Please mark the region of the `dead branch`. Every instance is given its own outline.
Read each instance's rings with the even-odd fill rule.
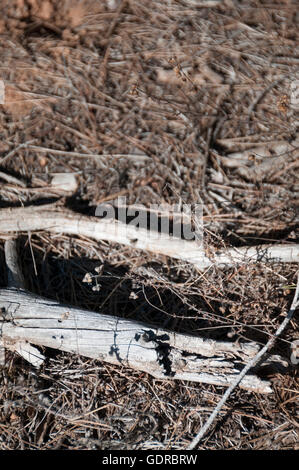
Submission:
[[[175,379],[229,386],[234,382],[240,368],[240,364],[245,364],[260,350],[256,343],[246,343],[242,344],[210,340],[176,333],[137,322],[76,308],[34,295],[26,291],[13,288],[0,290],[0,303],[1,313],[0,320],[2,340],[5,346],[11,349],[16,344],[33,344],[52,348],[101,360],[110,363],[129,367],[146,372],[159,379]],[[271,388],[269,382],[260,379],[254,375],[247,375],[239,386],[260,393],[271,393]],[[285,364],[278,356],[271,356],[267,362]]]
[[[103,219],[78,215],[70,210],[60,209],[54,204],[49,205],[4,209],[0,210],[0,233],[6,234],[45,230],[51,233],[61,233],[92,238],[97,241],[105,240],[130,246],[134,248],[168,256],[186,263],[191,263],[199,270],[203,271],[213,266],[228,267],[237,264],[259,262],[299,262],[299,244],[260,245],[262,246],[233,248],[223,250],[207,255],[201,244],[196,241],[187,241],[177,238],[171,237],[166,234],[151,231],[122,223],[112,219]]]
[[[150,159],[147,155],[129,154],[87,154],[76,152],[67,151],[54,149],[30,145],[29,148],[37,152],[46,153],[71,157],[86,158],[93,158],[97,160],[101,159],[114,158],[128,158],[134,161],[142,162]],[[2,159],[4,160],[9,156],[8,155]]]

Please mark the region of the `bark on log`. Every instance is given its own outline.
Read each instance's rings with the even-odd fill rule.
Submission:
[[[115,364],[126,366],[146,372],[159,379],[179,379],[225,386],[230,386],[242,367],[260,350],[256,343],[246,343],[242,344],[216,341],[188,335],[179,334],[130,320],[123,319],[61,304],[53,300],[49,300],[20,289],[9,288],[0,290],[0,336],[5,346],[13,347],[15,342],[22,343],[26,342],[41,346],[49,347]],[[270,393],[272,390],[269,382],[262,380],[253,374],[245,376],[240,385],[245,389],[261,393]],[[268,356],[267,364],[286,364],[277,356]]]

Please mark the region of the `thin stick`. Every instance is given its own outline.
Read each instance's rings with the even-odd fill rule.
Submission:
[[[31,140],[21,144],[9,152],[6,156],[1,159],[0,164],[2,165],[7,162],[7,160],[16,154],[20,149],[28,147],[35,139]]]
[[[286,78],[288,78],[288,74],[283,74],[285,75],[280,76],[268,86],[268,87],[261,91],[261,92],[256,98],[250,106],[248,112],[248,121],[249,123],[252,114],[257,105],[266,95],[268,92],[283,80]]]
[[[87,158],[124,158],[128,158],[138,161],[142,161],[150,159],[147,155],[129,154],[92,154],[75,152],[55,149],[30,145],[29,148],[38,152],[40,152],[58,155],[66,156],[70,157]],[[8,155],[5,159],[9,156]]]
[[[257,364],[265,353],[271,348],[275,341],[275,340],[282,332],[286,327],[292,318],[296,309],[299,305],[299,272],[298,274],[297,285],[294,297],[292,303],[291,307],[285,319],[281,324],[274,335],[270,338],[266,344],[249,362],[243,369],[237,377],[233,383],[226,391],[222,398],[210,416],[205,424],[200,430],[187,449],[190,450],[194,449],[206,433],[214,421],[233,391],[239,384],[249,370]]]
[[[24,188],[26,187],[26,183],[23,181],[17,178],[2,171],[0,171],[0,178],[8,182],[8,183],[23,187]]]

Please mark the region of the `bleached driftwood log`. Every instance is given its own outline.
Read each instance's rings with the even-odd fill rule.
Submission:
[[[0,233],[6,234],[44,230],[54,233],[59,233],[89,237],[98,241],[105,240],[164,255],[177,259],[183,262],[193,264],[197,269],[202,271],[214,266],[224,267],[238,264],[261,261],[268,262],[299,262],[299,244],[261,245],[262,246],[233,248],[218,251],[207,255],[201,245],[196,241],[187,241],[177,238],[171,237],[166,234],[149,232],[148,230],[119,222],[113,219],[101,219],[97,217],[81,216],[69,210],[59,208],[54,204],[49,205],[4,209],[0,210]]]
[[[20,289],[9,288],[0,290],[0,330],[4,347],[13,347],[14,343],[30,343],[36,345],[49,347],[115,364],[126,366],[146,372],[159,379],[178,379],[227,386],[231,384],[242,368],[260,349],[256,343],[242,343],[222,342],[176,333],[130,320],[123,319],[61,304],[55,301],[43,298]],[[270,382],[261,380],[256,375],[248,374],[239,385],[245,389],[261,393],[271,393]],[[279,356],[270,356],[265,363],[269,364],[278,363],[286,365]],[[39,360],[34,351],[34,360]]]

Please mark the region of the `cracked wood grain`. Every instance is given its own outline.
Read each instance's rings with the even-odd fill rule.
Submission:
[[[225,386],[229,386],[240,372],[240,368],[250,360],[260,349],[256,343],[243,343],[221,342],[189,335],[179,334],[142,323],[102,314],[66,305],[41,297],[20,289],[9,288],[0,290],[0,306],[1,312],[0,321],[2,341],[7,345],[14,341],[49,347],[146,372],[159,379],[179,379]],[[270,383],[249,373],[240,384],[242,388],[260,393],[271,393]],[[274,364],[280,363],[285,365],[279,356],[269,356],[267,363]]]

